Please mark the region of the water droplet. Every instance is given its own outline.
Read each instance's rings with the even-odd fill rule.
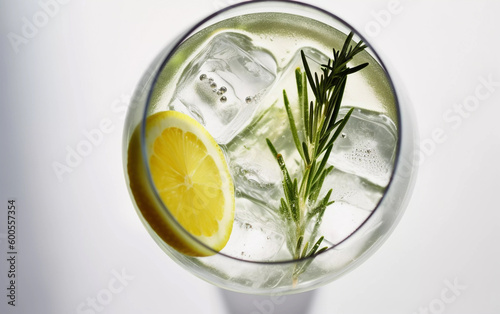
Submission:
[[[205,80],[207,77],[207,75],[205,74],[201,74],[199,78],[201,81]]]
[[[341,136],[342,138],[346,138],[347,135],[344,133],[342,133]]]
[[[208,81],[210,84],[215,81],[214,80],[213,78],[209,78]]]
[[[226,96],[222,96],[220,99],[220,102],[225,103],[227,100]]]
[[[215,82],[211,82],[210,87],[214,89],[218,86],[217,85]]]
[[[227,92],[227,88],[225,86],[221,86],[219,90],[223,95],[225,92]]]
[[[216,88],[213,88],[212,91],[214,92],[218,92]]]
[[[252,97],[248,96],[245,98],[245,100],[247,104],[252,102]]]

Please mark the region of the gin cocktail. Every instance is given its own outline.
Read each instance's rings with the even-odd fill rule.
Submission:
[[[352,28],[334,15],[305,4],[276,1],[257,1],[234,6],[210,16],[185,34],[155,60],[138,88],[127,121],[128,130],[124,139],[125,165],[129,185],[139,216],[154,239],[178,263],[204,279],[228,289],[253,293],[290,293],[311,289],[336,278],[360,263],[385,239],[402,213],[411,184],[413,159],[413,133],[406,103],[402,103],[397,85],[376,53]]]

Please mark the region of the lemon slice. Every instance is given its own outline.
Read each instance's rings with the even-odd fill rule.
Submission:
[[[140,149],[140,127],[136,128],[129,143],[127,168],[130,188],[142,218],[162,240],[178,251],[191,256],[206,256],[222,249],[226,244],[231,234],[234,217],[234,186],[222,151],[210,134],[194,119],[182,113],[173,111],[165,111],[153,114],[146,120],[145,143],[150,173],[158,194],[168,211],[164,210],[149,186]],[[215,251],[209,250],[195,240],[198,240]]]

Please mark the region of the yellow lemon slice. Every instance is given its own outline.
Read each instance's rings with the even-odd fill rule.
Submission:
[[[194,119],[182,113],[173,111],[163,111],[149,116],[146,121],[145,143],[151,178],[167,211],[158,203],[153,191],[150,187],[143,161],[140,145],[140,128],[137,127],[129,142],[127,167],[130,188],[142,218],[162,240],[178,251],[191,256],[207,256],[215,253],[205,248],[197,240],[216,251],[220,251],[226,244],[231,234],[234,217],[234,186],[222,151],[210,134]]]

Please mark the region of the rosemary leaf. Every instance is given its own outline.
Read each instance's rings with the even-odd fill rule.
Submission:
[[[304,153],[300,144],[300,142],[295,122],[292,111],[290,107],[289,101],[285,90],[283,90],[283,94],[284,102],[287,114],[289,120],[290,130],[291,130],[294,142],[297,149],[302,158],[304,159]]]

